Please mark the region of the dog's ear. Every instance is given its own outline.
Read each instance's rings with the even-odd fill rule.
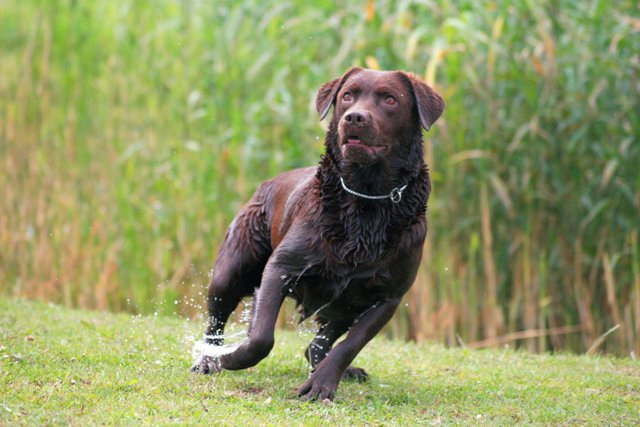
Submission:
[[[442,97],[437,93],[428,85],[420,80],[415,76],[411,74],[405,73],[409,81],[413,91],[420,120],[423,127],[428,131],[432,125],[442,114],[445,107],[445,103]]]
[[[357,67],[353,67],[348,70],[345,73],[342,77],[334,79],[324,84],[319,90],[316,97],[316,108],[320,116],[320,120],[323,120],[326,116],[330,108],[335,102],[336,96],[342,86],[347,79],[349,77],[355,73],[362,70],[362,68]]]

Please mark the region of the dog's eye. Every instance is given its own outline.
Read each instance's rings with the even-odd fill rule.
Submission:
[[[390,95],[385,98],[385,103],[392,106],[397,104],[397,100],[392,96]]]
[[[345,92],[342,96],[342,100],[345,102],[351,102],[352,100],[352,96],[349,92]]]

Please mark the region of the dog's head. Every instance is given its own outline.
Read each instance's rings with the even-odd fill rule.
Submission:
[[[333,104],[335,107],[330,129],[337,134],[337,145],[335,153],[340,155],[344,160],[361,165],[373,164],[383,160],[405,155],[407,149],[406,145],[414,143],[415,136],[421,134],[421,127],[429,130],[431,126],[440,116],[444,109],[444,101],[433,89],[413,75],[400,71],[375,71],[355,67],[350,69],[341,77],[324,84],[320,89],[316,98],[316,107],[321,119],[326,116]]]

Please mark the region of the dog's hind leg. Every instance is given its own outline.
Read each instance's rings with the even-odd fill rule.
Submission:
[[[338,322],[331,320],[323,324],[318,332],[305,351],[305,357],[313,369],[316,365],[322,361],[330,350],[337,339],[347,331],[351,323],[349,322]]]
[[[342,336],[352,325],[354,321],[347,321],[339,322],[332,320],[323,324],[321,328],[305,351],[305,357],[310,364],[313,370],[324,359],[331,349],[336,340]],[[364,369],[350,366],[345,369],[342,379],[355,379],[361,382],[365,381],[369,375]]]

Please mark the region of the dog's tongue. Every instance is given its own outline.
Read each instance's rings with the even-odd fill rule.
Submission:
[[[361,144],[361,140],[358,138],[348,138],[347,142],[350,144]]]

